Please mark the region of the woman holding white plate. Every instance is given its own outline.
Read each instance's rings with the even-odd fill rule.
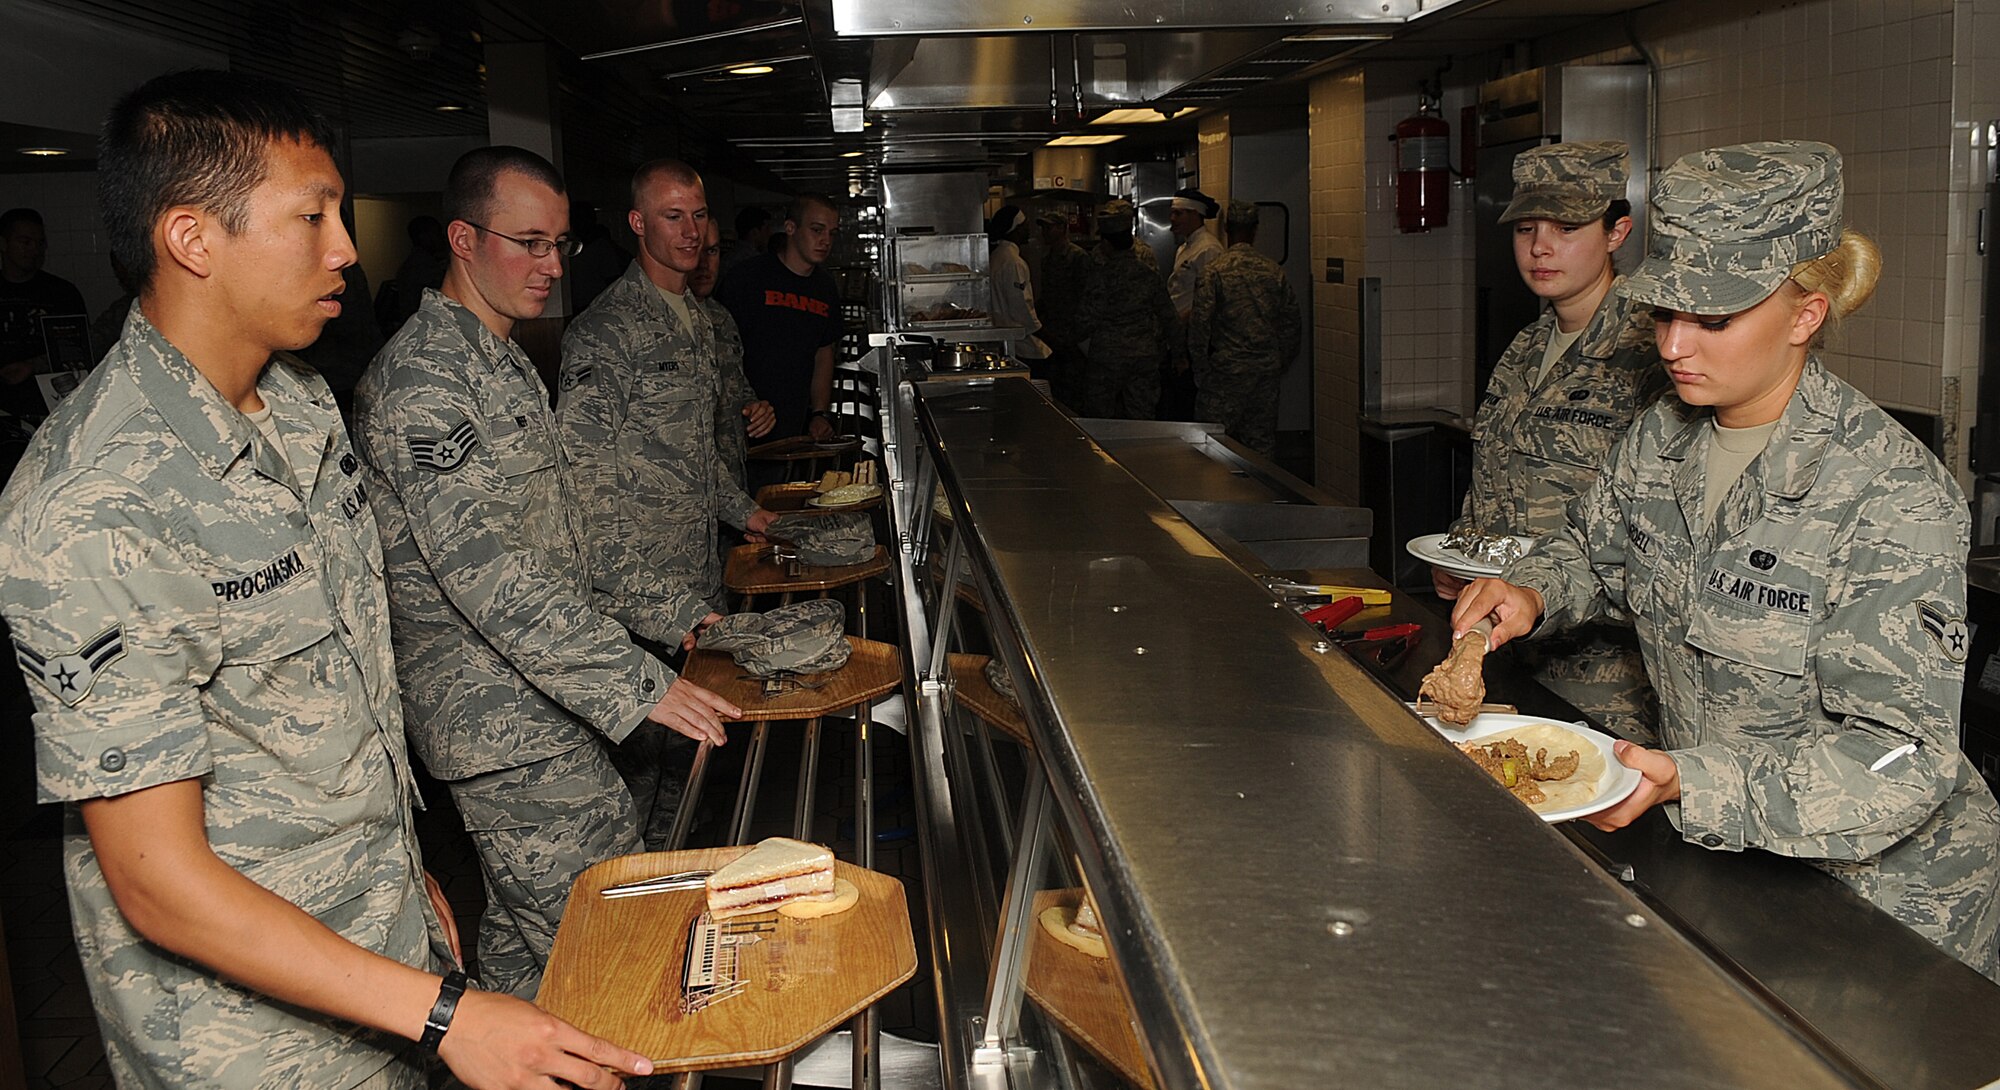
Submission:
[[[1812,351],[1831,318],[1851,312],[1871,295],[1880,264],[1873,243],[1841,226],[1840,153],[1822,143],[1773,141],[1686,155],[1662,173],[1653,193],[1652,255],[1618,290],[1653,309],[1658,347],[1679,398],[1658,401],[1616,446],[1609,466],[1558,531],[1498,578],[1474,582],[1460,597],[1452,623],[1459,633],[1492,616],[1494,645],[1612,614],[1632,616],[1661,709],[1660,750],[1618,742],[1615,755],[1644,778],[1630,799],[1588,820],[1614,830],[1663,804],[1686,839],[1716,850],[1758,848],[1811,861],[1973,968],[2000,980],[2000,805],[1957,748],[1957,719],[1966,646],[1964,568],[1970,519],[1960,489],[1936,459],[1867,398],[1824,368]]]

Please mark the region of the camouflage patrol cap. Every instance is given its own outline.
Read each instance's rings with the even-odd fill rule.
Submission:
[[[1018,705],[1019,701],[1009,673],[1003,664],[996,659],[989,658],[982,668],[983,677],[995,691],[1009,702]]]
[[[845,608],[837,599],[816,599],[779,606],[765,613],[737,613],[723,618],[705,630],[696,643],[700,649],[729,652],[737,664],[753,677],[766,678],[783,674],[816,673],[836,669],[846,663],[852,647],[844,638]]]
[[[1621,141],[1577,141],[1542,146],[1520,153],[1513,163],[1514,196],[1499,218],[1501,224],[1529,218],[1546,219],[1568,224],[1585,224],[1602,218],[1614,201],[1626,198],[1629,169],[1628,145]]]
[[[1652,235],[1647,258],[1618,290],[1636,302],[1694,314],[1730,314],[1762,302],[1781,286],[1797,264],[1829,253],[1840,239],[1843,198],[1840,152],[1826,144],[1807,141],[1772,141],[1708,149],[1681,157],[1661,174],[1651,196]]]
[[[1228,204],[1224,219],[1224,227],[1254,227],[1258,225],[1259,217],[1257,206],[1253,202],[1232,199]]]
[[[1097,215],[1097,234],[1102,235],[1124,235],[1132,233],[1135,221],[1133,205],[1129,200],[1115,199],[1106,202],[1099,207]]]
[[[766,537],[785,546],[803,563],[819,566],[836,566],[863,562],[873,558],[876,544],[872,523],[868,515],[860,512],[835,512],[826,514],[792,513],[775,518],[765,531]]]

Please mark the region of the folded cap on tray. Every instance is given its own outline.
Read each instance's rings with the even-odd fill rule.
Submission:
[[[1843,187],[1840,152],[1826,144],[1808,141],[1766,141],[1709,149],[1683,156],[1661,173],[1650,199],[1652,236],[1646,260],[1617,290],[1638,303],[1694,314],[1730,314],[1752,307],[1778,290],[1798,264],[1825,255],[1838,244],[1842,231]]]
[[[871,518],[863,512],[835,512],[826,514],[793,513],[780,516],[772,521],[764,533],[768,538],[785,546],[804,563],[817,566],[836,566],[865,562],[874,556],[876,543]]]
[[[741,613],[729,615],[709,627],[697,640],[699,649],[729,652],[737,664],[753,677],[764,678],[787,674],[814,673],[837,669],[846,663],[852,648],[844,638],[845,608],[834,599],[817,599],[783,605],[764,613]]]

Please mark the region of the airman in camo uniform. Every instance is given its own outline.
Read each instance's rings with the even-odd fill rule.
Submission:
[[[1492,613],[1496,642],[1526,631],[1539,611],[1553,630],[1605,615],[1632,617],[1661,703],[1660,752],[1620,743],[1620,759],[1646,777],[1635,797],[1595,819],[1613,828],[1664,802],[1687,840],[1718,850],[1762,849],[1811,861],[1976,970],[2000,978],[2000,806],[1957,748],[1956,731],[1966,646],[1964,565],[1970,520],[1951,474],[1866,397],[1825,369],[1808,349],[1827,315],[1858,307],[1873,287],[1874,246],[1841,226],[1840,155],[1824,143],[1771,142],[1700,151],[1675,162],[1655,185],[1653,253],[1620,290],[1656,312],[1658,345],[1680,396],[1655,403],[1620,443],[1606,472],[1571,510],[1569,526],[1506,569],[1506,579],[1475,582],[1454,613],[1455,628]],[[1769,437],[1744,449],[1734,441],[1743,434]]]
[[[1540,537],[1566,525],[1568,504],[1586,491],[1607,463],[1612,446],[1640,412],[1668,386],[1654,347],[1650,314],[1615,291],[1611,257],[1631,227],[1624,202],[1629,170],[1626,144],[1603,140],[1550,145],[1526,151],[1514,160],[1515,192],[1500,221],[1513,226],[1517,263],[1530,290],[1553,304],[1515,338],[1497,362],[1474,422],[1472,480],[1453,530]],[[1652,742],[1658,709],[1630,625],[1607,620],[1517,650],[1540,682],[1601,725],[1641,742]],[[1447,573],[1436,575],[1440,593],[1452,593],[1463,584]],[[1566,335],[1558,323],[1575,322]]]
[[[1196,388],[1196,414],[1199,419],[1221,423],[1229,436],[1268,457],[1275,454],[1279,378],[1286,364],[1298,353],[1302,336],[1300,307],[1280,265],[1254,249],[1259,216],[1254,203],[1232,200],[1223,219],[1230,246],[1199,275],[1190,307],[1188,347]]]
[[[0,602],[34,697],[39,797],[65,803],[64,868],[74,929],[112,1077],[125,1088],[319,1087],[411,1090],[426,1081],[411,1053],[457,953],[443,896],[422,872],[378,529],[329,386],[288,352],[319,335],[354,252],[338,215],[342,181],[326,150],[332,132],[284,85],[228,73],[190,70],[159,78],[126,95],[107,120],[100,163],[112,243],[141,295],[106,359],[39,431],[0,501]],[[430,1046],[474,1086],[642,1062],[521,1002],[467,989]],[[489,1036],[534,1041],[525,1056],[492,1057]],[[237,168],[218,183],[215,162]]]
[[[738,488],[748,490],[746,466],[748,440],[766,436],[775,424],[775,411],[769,402],[759,398],[743,369],[744,350],[740,332],[731,313],[711,296],[719,279],[721,256],[719,229],[711,218],[708,245],[704,248],[702,264],[688,279],[691,295],[700,302],[698,309],[706,316],[714,333],[721,389],[716,412],[717,446],[722,459]]]
[[[669,720],[663,696],[697,694],[593,605],[592,559],[577,506],[578,475],[532,362],[508,336],[514,322],[538,316],[559,275],[568,214],[559,176],[543,159],[521,149],[489,148],[467,153],[454,167],[444,195],[453,254],[443,291],[427,291],[419,310],[377,355],[356,391],[356,430],[369,470],[369,491],[385,538],[393,629],[411,739],[432,775],[447,782],[481,860],[489,904],[478,935],[481,976],[495,989],[530,997],[539,981],[572,881],[585,867],[643,848],[634,803],[606,750],[648,719]],[[676,718],[667,724],[692,734],[735,709],[714,701],[699,724]]]
[[[1157,269],[1131,259],[1133,215],[1129,202],[1113,201],[1098,215],[1100,240],[1079,311],[1079,327],[1086,340],[1087,361],[1083,386],[1087,416],[1150,420],[1156,415],[1161,389],[1160,363],[1165,360],[1175,323],[1174,307]]]

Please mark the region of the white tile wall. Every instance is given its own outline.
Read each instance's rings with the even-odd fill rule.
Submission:
[[[76,284],[93,316],[122,294],[110,270],[107,255],[108,249],[96,203],[96,176],[94,172],[41,172],[21,174],[0,174],[0,211],[22,206],[34,208],[42,214],[50,244],[45,271]]]

